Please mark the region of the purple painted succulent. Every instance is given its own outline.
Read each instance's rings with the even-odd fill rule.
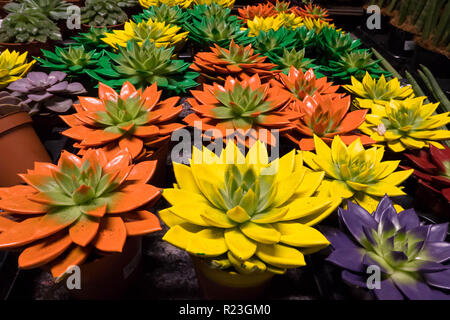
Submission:
[[[70,83],[64,80],[68,74],[58,71],[54,71],[49,74],[42,72],[32,72],[28,73],[27,77],[22,79],[17,80],[9,85],[7,89],[13,91],[13,95],[21,98],[29,105],[30,109],[29,113],[32,114],[36,113],[43,109],[44,107],[51,111],[58,113],[63,113],[68,111],[74,103],[73,99],[78,95],[83,94],[87,92],[81,83],[76,82]]]
[[[394,300],[409,299],[413,300],[444,299],[450,299],[450,266],[448,262],[450,258],[450,243],[444,241],[447,235],[448,223],[432,225],[421,224],[418,217],[413,209],[405,210],[397,214],[390,199],[386,195],[380,202],[376,210],[372,215],[356,204],[348,202],[348,210],[339,209],[338,215],[341,223],[347,227],[350,236],[336,229],[328,230],[325,235],[332,245],[333,250],[327,260],[344,269],[341,274],[344,281],[353,285],[367,288],[369,282],[378,300]],[[379,288],[374,287],[374,269],[380,271]]]

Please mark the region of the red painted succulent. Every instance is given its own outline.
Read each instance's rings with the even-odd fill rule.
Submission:
[[[333,20],[329,18],[328,19],[329,14],[327,10],[317,5],[313,5],[311,2],[308,6],[307,4],[304,8],[297,7],[293,10],[296,15],[306,18],[317,19],[328,22]]]
[[[432,191],[443,195],[450,204],[450,148],[446,146],[441,150],[431,144],[428,152],[424,149],[417,152],[417,155],[410,153],[404,153],[405,157],[407,157],[411,166],[414,170],[414,174],[418,177],[421,184]],[[410,169],[410,166],[401,166],[406,169]]]
[[[232,135],[241,143],[249,145],[258,139],[271,145],[276,145],[276,138],[269,130],[277,130],[281,133],[291,130],[294,126],[293,121],[299,118],[302,114],[286,109],[287,104],[290,100],[290,93],[283,89],[281,85],[273,86],[268,83],[262,84],[258,74],[241,81],[228,76],[223,86],[216,83],[212,85],[203,84],[203,90],[191,90],[193,97],[188,99],[194,113],[187,116],[184,121],[191,126],[199,128],[203,131],[214,130],[219,130],[224,141]]]
[[[182,110],[182,106],[176,106],[180,98],[175,96],[160,102],[161,91],[158,91],[156,83],[148,87],[144,91],[136,89],[128,80],[123,85],[119,94],[107,85],[99,83],[99,98],[89,97],[79,97],[80,104],[73,105],[77,111],[74,115],[60,116],[71,128],[63,132],[64,135],[81,142],[75,146],[81,148],[80,152],[81,156],[89,148],[102,148],[107,154],[109,158],[121,150],[128,150],[134,160],[143,159],[150,153],[150,149],[169,139],[172,132],[185,126],[173,121]]]
[[[291,104],[290,108],[299,113],[304,114],[303,117],[295,122],[295,129],[290,133],[285,134],[289,139],[298,144],[301,150],[315,150],[313,137],[315,134],[330,145],[335,135],[339,135],[344,143],[348,145],[358,138],[360,138],[362,144],[371,144],[376,142],[367,136],[354,132],[364,121],[368,110],[359,110],[348,112],[350,106],[351,100],[350,96],[343,96],[332,94],[326,94],[322,95],[318,94],[312,97],[308,96],[302,101],[296,100]]]
[[[332,82],[327,82],[327,78],[324,77],[317,79],[313,69],[310,69],[305,72],[292,66],[289,71],[288,75],[281,73],[278,75],[280,82],[272,79],[272,85],[276,86],[280,86],[280,85],[290,92],[293,99],[303,100],[305,97],[320,94],[334,94],[339,87],[338,85],[334,86]]]
[[[142,208],[159,199],[161,190],[147,183],[155,171],[157,161],[145,161],[132,166],[130,153],[121,151],[109,162],[104,151],[98,150],[89,150],[82,159],[64,150],[57,165],[36,162],[34,169],[19,175],[27,185],[19,185],[7,188],[0,188],[0,209],[4,211],[0,217],[0,249],[17,249],[21,251],[18,260],[19,267],[26,269],[45,266],[50,269],[54,277],[61,277],[70,265],[81,265],[93,251],[102,253],[121,252],[128,237],[142,235],[162,229],[157,217]]]
[[[256,17],[264,17],[264,18],[276,15],[277,13],[273,4],[269,2],[268,2],[264,4],[261,3],[257,5],[248,6],[241,8],[237,9],[239,14],[238,18],[242,20],[252,20]]]
[[[195,55],[194,62],[190,68],[200,73],[207,79],[217,82],[224,83],[227,76],[238,77],[243,80],[257,73],[262,81],[272,78],[281,71],[277,70],[272,70],[278,65],[271,63],[263,62],[268,58],[259,54],[254,54],[254,51],[250,45],[246,46],[235,44],[232,39],[229,49],[221,48],[216,44],[210,48],[212,52],[200,52]]]

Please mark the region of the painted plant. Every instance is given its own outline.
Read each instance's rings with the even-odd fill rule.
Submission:
[[[36,61],[27,62],[27,58],[28,52],[20,53],[16,51],[10,51],[7,49],[0,54],[0,88],[4,88],[13,82],[24,77]]]
[[[359,138],[363,145],[376,143],[367,136],[355,132],[359,126],[363,123],[368,110],[358,110],[349,112],[350,104],[350,96],[343,96],[331,94],[318,94],[311,97],[307,96],[303,101],[299,100],[295,100],[291,105],[291,109],[299,113],[304,114],[302,118],[296,121],[294,130],[286,135],[289,139],[298,144],[301,150],[314,150],[314,142],[313,135],[320,137],[326,144],[331,144],[334,136],[339,135],[342,141],[347,145]]]
[[[368,278],[372,273],[367,272],[369,266],[378,267],[381,272],[381,281],[378,288],[371,289],[379,300],[449,300],[450,278],[450,269],[448,263],[450,256],[450,243],[445,242],[448,229],[448,223],[431,225],[422,224],[413,209],[397,212],[389,198],[385,196],[379,203],[375,211],[371,214],[363,208],[349,201],[347,210],[339,208],[339,220],[345,228],[345,233],[338,230],[330,230],[325,234],[334,249],[327,260],[344,269],[341,274],[344,281],[359,287],[367,288]]]
[[[139,2],[143,8],[148,8],[154,6],[158,6],[162,4],[173,7],[174,6],[178,6],[185,9],[192,5],[193,0],[139,0]]]
[[[450,131],[445,129],[439,129],[450,122],[450,112],[433,115],[439,103],[422,104],[427,97],[420,97],[403,100],[393,100],[384,106],[374,104],[371,109],[371,113],[367,115],[366,122],[359,128],[365,133],[370,136],[374,141],[386,143],[389,148],[395,152],[402,152],[408,149],[420,149],[433,145],[439,148],[444,148],[438,141],[445,140],[450,138]]]
[[[248,35],[251,37],[258,36],[258,34],[262,31],[268,32],[269,30],[273,30],[275,31],[282,27],[283,27],[283,19],[277,16],[271,16],[266,18],[262,17],[254,17],[253,20],[247,20]]]
[[[101,148],[110,157],[122,150],[127,150],[135,161],[145,159],[149,149],[156,146],[160,143],[169,139],[172,132],[185,126],[173,121],[182,110],[182,106],[176,106],[180,97],[174,97],[164,100],[160,100],[162,92],[158,91],[156,83],[142,91],[137,89],[129,82],[125,82],[119,93],[104,84],[99,83],[99,98],[89,97],[79,97],[81,103],[74,106],[77,112],[72,115],[60,116],[71,128],[61,134],[80,142],[76,146],[81,148],[81,154],[85,153],[88,148]]]
[[[26,184],[0,189],[0,208],[5,211],[0,218],[0,249],[20,250],[18,264],[20,268],[27,269],[45,266],[50,269],[55,278],[62,276],[69,266],[82,264],[94,250],[104,254],[122,251],[127,237],[142,235],[162,229],[156,216],[142,208],[154,202],[160,197],[161,190],[147,183],[156,168],[156,162],[148,161],[132,166],[130,155],[124,151],[117,154],[109,162],[104,152],[97,150],[90,150],[82,159],[64,150],[57,165],[46,163],[35,163],[35,168],[20,176]]]
[[[366,150],[362,144],[359,138],[354,141],[348,146],[342,141],[339,135],[334,137],[330,148],[325,142],[318,137],[314,135],[315,153],[308,151],[303,151],[303,157],[306,164],[314,171],[325,171],[325,176],[324,180],[318,190],[327,195],[341,197],[357,203],[369,211],[374,211],[380,199],[386,194],[392,197],[406,195],[399,186],[405,180],[412,174],[413,170],[395,171],[401,161],[382,161],[384,153],[384,147],[380,147],[374,146]]]
[[[158,6],[152,6],[138,15],[133,16],[133,20],[137,23],[151,19],[161,22],[165,22],[167,24],[179,26],[183,26],[187,19],[187,14],[178,6],[169,6],[165,4],[161,4]]]
[[[260,3],[257,5],[248,5],[242,8],[238,8],[239,18],[244,21],[248,20],[252,20],[256,17],[261,17],[265,18],[276,15],[277,13],[274,7],[274,5],[269,2],[265,3]]]
[[[321,7],[317,5],[312,5],[314,4],[310,3],[309,4],[303,7],[296,7],[294,10],[295,13],[300,16],[305,18],[318,19],[324,21],[331,21],[333,20],[329,18],[329,15],[328,10]]]
[[[305,49],[297,50],[294,48],[290,50],[284,48],[282,54],[280,55],[275,54],[271,54],[267,57],[275,64],[276,64],[277,68],[282,70],[283,73],[288,74],[292,66],[296,69],[300,69],[305,72],[310,69],[313,69],[315,74],[320,72],[316,70],[320,68],[314,64],[315,59],[310,59],[305,56]]]
[[[193,97],[187,100],[192,107],[193,113],[184,118],[184,122],[205,132],[214,134],[218,130],[223,138],[235,135],[239,143],[252,144],[258,139],[271,145],[277,145],[277,138],[269,131],[276,130],[281,133],[293,129],[293,120],[297,119],[302,115],[286,109],[286,105],[290,99],[290,94],[279,86],[273,86],[268,83],[262,84],[258,74],[241,81],[234,78],[228,77],[223,85],[215,83],[213,85],[203,84],[203,90],[191,90]]]
[[[294,150],[283,157],[269,162],[267,151],[264,144],[257,141],[245,156],[231,141],[219,156],[204,148],[203,152],[194,147],[190,166],[174,163],[174,170],[177,183],[174,188],[163,190],[163,196],[172,206],[158,213],[170,229],[162,238],[175,246],[201,258],[207,259],[212,267],[246,274],[254,272],[269,272],[282,274],[289,268],[294,268],[305,265],[304,255],[317,251],[327,246],[328,242],[322,234],[312,227],[333,212],[341,202],[341,198],[313,196],[323,177],[323,173],[310,173],[303,167],[301,154],[296,155]]]
[[[198,72],[204,77],[209,80],[223,83],[228,76],[244,79],[258,73],[262,82],[274,77],[279,71],[272,71],[277,65],[264,61],[268,58],[255,53],[250,44],[249,46],[236,45],[232,39],[229,49],[221,48],[215,43],[210,52],[198,52],[194,57],[194,62],[190,68]]]

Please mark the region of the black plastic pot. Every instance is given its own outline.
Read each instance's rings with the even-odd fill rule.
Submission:
[[[389,31],[388,46],[390,51],[401,56],[405,57],[409,57],[414,55],[416,45],[414,41],[414,34],[392,26]]]

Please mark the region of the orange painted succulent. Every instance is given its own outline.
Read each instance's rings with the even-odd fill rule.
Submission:
[[[348,145],[358,138],[360,138],[362,144],[371,144],[376,142],[367,136],[354,132],[364,121],[368,110],[364,109],[348,112],[350,106],[351,100],[350,96],[344,96],[333,94],[318,94],[312,97],[308,96],[302,101],[296,99],[289,107],[296,112],[304,114],[302,118],[297,121],[295,128],[292,132],[285,134],[289,139],[298,144],[301,150],[314,150],[314,135],[318,136],[324,141],[330,144],[336,135],[340,135],[342,141]]]
[[[264,81],[274,77],[274,75],[280,72],[279,70],[272,70],[278,65],[270,63],[264,61],[268,58],[259,54],[254,54],[254,51],[250,45],[246,46],[235,44],[232,39],[229,49],[221,48],[216,44],[210,48],[212,52],[200,52],[195,55],[194,62],[190,68],[200,73],[207,79],[218,82],[224,83],[227,76],[237,77],[244,79],[258,73],[261,81]]]
[[[257,5],[249,5],[245,7],[237,9],[239,14],[238,18],[245,21],[248,20],[252,20],[256,17],[264,17],[264,18],[276,15],[277,13],[273,4],[269,2],[265,4],[261,3]]]
[[[91,148],[102,148],[107,154],[109,158],[121,150],[128,150],[134,160],[141,160],[146,158],[150,149],[169,139],[172,132],[185,126],[173,121],[182,110],[182,106],[176,106],[180,97],[173,97],[160,101],[161,91],[158,91],[156,83],[148,87],[144,91],[136,89],[128,80],[123,85],[119,94],[111,88],[101,83],[99,85],[99,98],[89,97],[79,97],[80,104],[73,105],[77,112],[72,115],[60,116],[71,128],[63,132],[64,135],[81,142],[73,146],[81,148],[79,155],[84,153]]]
[[[328,18],[329,16],[328,10],[325,9],[317,5],[313,5],[311,2],[310,4],[305,6],[304,8],[298,7],[294,8],[293,10],[296,15],[306,18],[314,19],[318,19],[327,22],[332,21],[332,19]]]
[[[280,82],[275,80],[271,80],[272,84],[276,86],[282,85],[286,89],[290,92],[293,99],[297,99],[302,100],[306,98],[304,97],[320,94],[335,94],[335,93],[339,87],[338,85],[334,86],[332,82],[327,82],[327,78],[324,77],[317,79],[313,69],[310,69],[305,72],[304,73],[301,69],[297,69],[293,66],[291,66],[288,75],[281,73],[278,75]]]
[[[292,122],[302,115],[285,108],[290,100],[290,94],[280,86],[273,86],[268,83],[262,84],[258,74],[241,81],[235,78],[228,77],[223,86],[216,83],[212,85],[203,84],[203,90],[191,90],[193,97],[188,99],[194,113],[187,116],[184,121],[191,126],[202,130],[206,136],[212,131],[204,132],[210,130],[219,130],[223,140],[233,137],[238,143],[250,146],[258,139],[263,142],[272,145],[277,145],[276,137],[269,130],[277,130],[281,133],[291,130],[294,126]]]
[[[19,175],[26,184],[0,189],[0,207],[3,211],[0,217],[0,249],[17,249],[21,251],[18,260],[19,267],[26,269],[45,266],[50,269],[55,278],[63,276],[69,266],[82,264],[89,256],[91,252],[104,253],[121,252],[128,237],[141,235],[161,230],[159,222],[155,215],[142,208],[155,202],[160,196],[162,190],[146,183],[155,171],[157,161],[146,161],[132,166],[129,152],[121,151],[109,162],[103,150],[89,150],[82,159],[64,150],[57,165],[36,162],[34,169]]]

